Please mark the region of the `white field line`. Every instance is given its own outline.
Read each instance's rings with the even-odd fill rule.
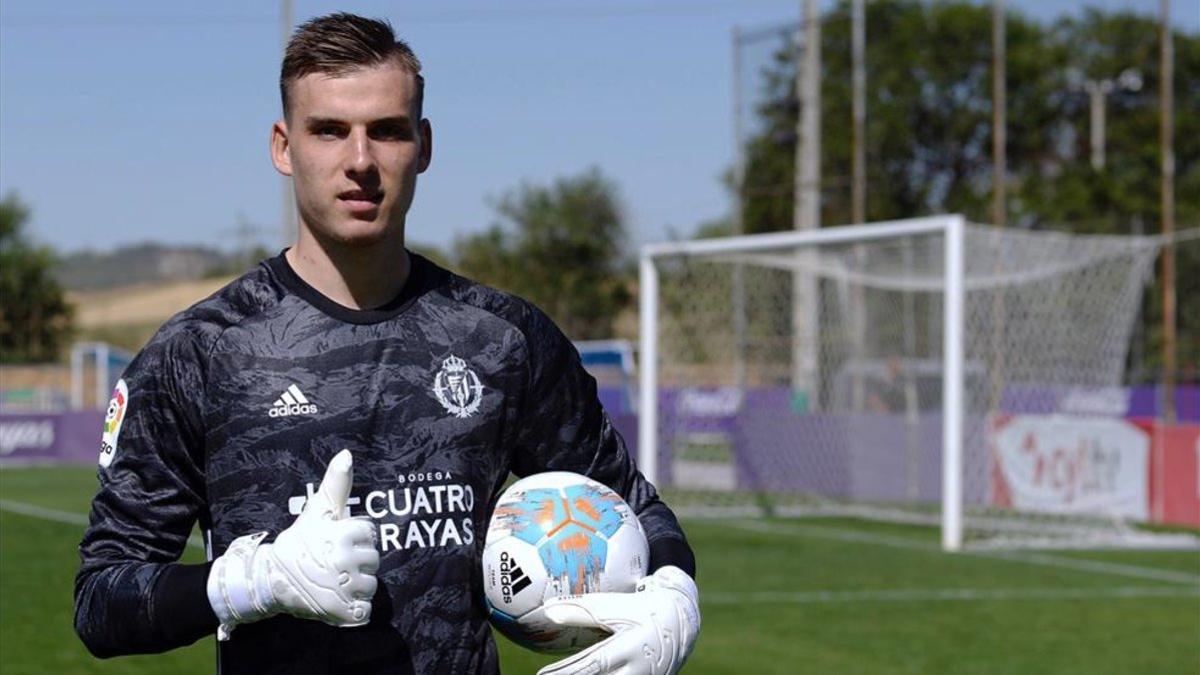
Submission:
[[[965,552],[958,554],[1005,561],[1159,581],[1194,586],[1200,585],[1200,575],[1132,565],[1057,556],[1049,554],[1024,551],[1002,552]],[[794,524],[783,525],[768,523],[736,521],[713,521],[736,529],[834,540],[847,542],[879,545],[938,554],[944,553],[940,547],[898,536],[884,535],[831,527]]]
[[[926,552],[941,552],[941,549],[933,545],[900,536],[885,535],[846,529],[822,526],[811,526],[799,524],[777,524],[753,521],[713,521],[733,528],[764,533],[778,534],[782,533],[847,542],[880,545]]]
[[[1126,564],[1069,557],[1064,557],[1029,551],[1003,553],[991,552],[968,552],[968,555],[998,560],[1009,560],[1030,564],[1146,579],[1176,583],[1192,586],[1200,586],[1200,575]]]
[[[0,510],[11,512],[39,519],[83,527],[87,527],[90,519],[85,515],[53,509],[16,501],[0,499]],[[204,550],[204,545],[200,538],[193,535],[188,538],[187,545]]]
[[[821,590],[797,592],[786,591],[732,592],[705,591],[701,596],[701,604],[735,605],[740,604],[840,604],[872,602],[927,602],[1045,600],[1090,600],[1164,598],[1200,598],[1200,588],[1184,588],[1161,586],[1146,587],[1127,586],[1104,588],[992,588],[880,589],[852,591]]]

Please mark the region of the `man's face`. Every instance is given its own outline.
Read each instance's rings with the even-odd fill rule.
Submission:
[[[276,123],[272,135],[272,159],[278,171],[293,178],[301,222],[314,236],[347,245],[370,245],[390,236],[403,237],[404,221],[414,194],[417,175],[427,169],[431,157],[432,133],[427,121],[412,118],[417,85],[415,76],[397,64],[387,63],[335,77],[320,73],[309,74],[294,81],[290,89],[290,109],[287,119]]]

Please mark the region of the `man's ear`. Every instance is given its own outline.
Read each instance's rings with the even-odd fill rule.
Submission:
[[[281,119],[273,123],[270,140],[270,152],[272,161],[277,171],[286,176],[292,176],[293,170],[289,150],[290,146],[286,119]]]
[[[420,120],[419,131],[422,140],[421,147],[421,156],[418,168],[418,173],[422,173],[427,170],[430,165],[432,160],[433,142],[433,134],[431,125],[428,119],[424,118]]]

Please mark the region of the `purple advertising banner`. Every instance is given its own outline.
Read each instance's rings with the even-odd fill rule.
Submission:
[[[0,463],[9,465],[48,464],[95,464],[98,460],[104,411],[87,410],[54,413],[0,414]]]
[[[1002,401],[1002,412],[1017,414],[1089,414],[1110,417],[1149,418],[1161,415],[1163,393],[1160,387],[1149,385],[1141,385],[1133,387],[1111,387],[1091,388],[1081,387],[1019,386],[1015,385],[1006,388]],[[1200,422],[1200,385],[1178,385],[1175,391],[1175,403],[1176,417],[1180,422]]]
[[[939,489],[937,478],[940,451],[939,416],[923,410],[915,421],[898,416],[820,415],[796,414],[787,388],[767,388],[741,392],[728,388],[705,389],[664,389],[660,396],[659,472],[662,483],[671,484],[673,439],[676,434],[723,434],[734,442],[737,483],[743,487],[786,489],[815,488],[805,482],[819,479],[825,491],[848,496],[865,493],[880,498],[898,498],[898,484],[911,496],[914,491],[923,498],[935,497]],[[0,464],[94,464],[98,458],[104,411],[88,410],[53,413],[0,413]],[[1014,413],[1093,412],[1118,417],[1150,416],[1156,408],[1156,391],[1150,387],[1074,390],[1011,387],[1005,392],[1003,410]],[[601,398],[612,404],[608,411],[614,428],[621,434],[632,456],[638,457],[638,415],[623,410],[613,400],[619,392],[600,390]],[[1200,387],[1182,384],[1177,390],[1177,414],[1182,421],[1200,421]],[[898,463],[885,473],[894,477],[895,485],[877,485],[856,467],[864,461],[874,466],[889,461]],[[907,451],[883,458],[847,453],[846,448],[895,447],[900,440]],[[968,415],[967,451],[977,451],[980,422]]]
[[[0,414],[0,465],[63,464],[95,464],[98,460],[104,412],[87,410],[54,413]],[[637,457],[637,415],[628,413],[618,413],[611,416],[612,425],[624,439],[632,456]]]

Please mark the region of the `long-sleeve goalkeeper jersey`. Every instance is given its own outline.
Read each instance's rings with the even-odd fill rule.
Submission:
[[[694,558],[675,517],[640,473],[598,401],[594,381],[583,369],[572,345],[543,313],[522,300],[459,277],[410,252],[410,275],[399,297],[377,310],[351,310],[334,303],[301,280],[280,254],[169,321],[133,361],[119,382],[106,418],[100,458],[100,486],[80,549],[82,562],[75,585],[76,630],[93,654],[102,656],[165,651],[213,633],[217,623],[204,590],[210,564],[188,565],[177,562],[198,520],[212,560],[240,536],[267,530],[267,542],[290,525],[318,484],[330,459],[344,447],[354,454],[350,515],[369,517],[378,528],[381,560],[370,625],[345,629],[283,615],[239,627],[217,650],[220,673],[491,673],[499,670],[482,595],[481,551],[490,511],[507,477],[557,469],[583,473],[617,490],[638,514],[650,542],[651,568],[673,563],[694,574]]]

